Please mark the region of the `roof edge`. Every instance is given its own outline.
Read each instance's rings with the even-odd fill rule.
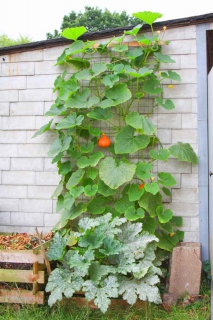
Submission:
[[[17,53],[21,52],[47,48],[65,45],[70,43],[73,41],[63,38],[56,38],[58,39],[44,40],[30,43],[8,47],[4,47],[0,48],[0,56],[7,54]],[[193,16],[184,18],[168,20],[164,21],[157,22],[153,24],[154,29],[162,28],[165,24],[168,29],[186,26],[196,24],[200,24],[208,22],[213,22],[213,13],[209,13],[197,16]],[[97,40],[103,38],[109,38],[113,36],[118,36],[122,34],[126,30],[131,30],[134,26],[129,26],[125,27],[121,27],[95,32],[89,32],[80,37],[79,39],[84,40]],[[150,26],[146,24],[142,28],[144,31],[148,29],[150,30]]]

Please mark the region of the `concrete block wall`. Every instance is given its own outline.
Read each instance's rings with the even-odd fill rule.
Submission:
[[[52,90],[54,81],[57,75],[63,72],[63,67],[54,67],[56,59],[63,50],[64,46],[43,49],[8,55],[0,56],[0,232],[34,232],[35,225],[45,232],[50,230],[57,222],[59,218],[59,214],[55,212],[55,200],[51,200],[51,196],[60,179],[58,175],[56,166],[51,164],[51,160],[46,156],[50,144],[55,138],[54,134],[48,132],[41,136],[31,140],[32,135],[44,124],[48,122],[49,118],[44,117],[44,113],[48,110],[56,97]],[[164,81],[164,98],[173,98],[176,108],[170,112],[160,107],[153,117],[154,121],[158,128],[158,134],[165,146],[168,147],[177,141],[188,142],[197,150],[197,98],[196,41],[196,26],[190,26],[174,29],[167,29],[164,39],[171,41],[170,46],[163,46],[163,53],[170,55],[177,63],[161,65],[162,71],[169,69],[176,71],[182,76],[182,83]],[[167,171],[173,173],[178,183],[172,190],[172,199],[165,198],[166,205],[172,209],[175,215],[183,215],[185,236],[185,241],[198,241],[198,182],[197,167],[185,162],[180,162],[175,159],[171,159],[165,163],[160,162],[155,165],[155,174],[159,171]],[[175,89],[169,89],[167,85],[172,83]],[[103,43],[109,39],[102,39]]]

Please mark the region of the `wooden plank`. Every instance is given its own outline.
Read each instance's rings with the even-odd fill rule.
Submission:
[[[31,291],[25,290],[12,290],[0,289],[0,303],[15,303],[28,304],[32,304],[36,303],[39,304],[43,304],[44,302],[44,293],[43,291],[39,291],[35,296]]]
[[[33,250],[32,248],[33,253],[37,254],[38,253],[41,251],[41,246],[40,245],[36,246]],[[50,242],[53,240],[49,240],[45,242],[44,241],[43,246],[45,249],[49,248]]]
[[[44,263],[44,258],[40,250],[38,254],[34,254],[32,250],[12,250],[2,249],[4,250],[0,250],[0,262],[4,262],[21,263],[28,263],[32,264],[38,261],[40,264]]]
[[[38,283],[36,280],[33,284],[33,295],[36,295],[38,291]],[[34,275],[38,275],[38,262],[35,262],[33,265],[33,273]]]
[[[39,283],[45,283],[44,276],[44,271],[38,271],[38,274],[36,275],[33,274],[32,270],[23,270],[5,269],[0,269],[0,282],[11,282],[28,283],[32,283],[36,281]]]

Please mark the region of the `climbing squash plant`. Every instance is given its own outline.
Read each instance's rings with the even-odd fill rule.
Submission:
[[[170,79],[173,83],[181,81],[180,75],[171,70],[162,72],[161,65],[176,63],[169,56],[162,53],[162,46],[169,45],[161,34],[153,30],[153,22],[162,16],[158,13],[148,12],[140,12],[132,15],[141,20],[141,24],[119,37],[114,37],[100,44],[94,41],[83,41],[78,38],[87,31],[84,27],[70,28],[63,30],[62,36],[73,41],[57,59],[56,65],[62,65],[65,71],[55,79],[54,90],[59,93],[54,103],[45,115],[55,118],[41,128],[34,136],[50,131],[56,132],[57,137],[50,147],[48,156],[53,158],[52,163],[56,163],[61,180],[52,197],[57,199],[57,211],[61,213],[59,223],[53,228],[56,232],[55,245],[49,249],[49,260],[59,260],[66,269],[56,269],[51,275],[47,289],[53,292],[50,304],[54,303],[66,291],[64,286],[57,294],[56,278],[67,278],[67,283],[73,283],[67,270],[67,254],[69,258],[69,268],[79,268],[78,272],[83,273],[87,278],[92,265],[97,269],[100,265],[92,260],[96,259],[109,264],[109,256],[123,255],[124,247],[143,230],[143,234],[147,236],[147,243],[155,240],[155,245],[148,246],[151,253],[157,247],[171,252],[173,248],[183,237],[183,232],[177,229],[182,225],[182,218],[174,216],[172,211],[163,207],[163,196],[170,196],[170,190],[177,182],[169,172],[158,172],[155,177],[154,167],[158,161],[166,162],[171,156],[197,165],[197,157],[190,144],[181,142],[166,148],[157,136],[157,128],[152,121],[154,111],[160,106],[168,111],[176,108],[172,100],[164,98],[164,79]],[[113,272],[102,268],[98,283],[111,288],[112,296],[129,289],[117,284],[115,289],[115,270],[116,261]],[[141,279],[147,275],[149,269],[151,276],[157,272],[154,266],[155,255],[150,258],[151,267],[138,261],[142,269],[134,271],[123,261],[125,266],[120,273],[127,275],[129,271],[134,273],[134,279]],[[107,240],[101,236],[104,222],[109,224],[116,220],[119,226],[124,223],[123,231],[117,231]],[[82,287],[83,280],[79,280],[79,274],[74,276],[77,285],[66,295],[69,297]],[[76,219],[88,214],[95,223],[84,219],[79,224],[78,233]],[[96,303],[105,313],[109,298],[106,292],[104,308],[101,301]],[[149,36],[141,32],[144,23],[150,25],[151,32]],[[100,297],[100,291],[87,295],[92,299]],[[118,234],[125,235],[126,230],[127,243],[114,235]],[[83,285],[85,291],[90,290],[95,282]],[[143,296],[151,301],[159,302],[159,296],[151,297]],[[82,271],[76,261],[83,267],[83,261],[88,264]],[[129,45],[125,42],[126,37],[131,39]],[[95,225],[99,228],[96,235],[94,229]],[[88,223],[90,227],[86,228],[84,223]],[[139,290],[142,296],[143,286]],[[156,277],[152,284],[157,284]],[[67,246],[73,249],[67,251]],[[80,246],[76,252],[76,245]],[[134,234],[134,228],[138,229]],[[130,261],[132,256],[129,252]]]

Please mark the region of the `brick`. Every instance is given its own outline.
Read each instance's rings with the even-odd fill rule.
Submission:
[[[6,198],[10,199],[17,198],[27,198],[27,188],[26,186],[22,186],[4,185],[0,185],[0,198]]]
[[[36,213],[38,212],[42,213],[47,212],[52,212],[52,200],[44,200],[26,199],[19,199],[19,211],[22,212],[32,212]]]
[[[55,186],[28,186],[28,198],[37,199],[51,199],[51,197],[54,192],[56,188]]]
[[[43,157],[47,156],[47,152],[49,151],[49,145],[45,144],[24,144],[20,145],[16,145],[17,149],[17,153],[18,157],[28,157],[32,158],[37,157]],[[1,145],[0,147],[1,149]]]
[[[0,212],[9,211],[18,211],[18,199],[10,199],[9,202],[7,198],[5,199],[0,199]]]
[[[56,133],[52,132],[46,132],[41,135],[38,136],[32,139],[32,137],[37,131],[37,130],[35,131],[28,131],[27,134],[27,143],[36,143],[34,144],[40,143],[49,144],[53,142],[57,137]]]
[[[3,90],[5,91],[0,91],[0,102],[7,102],[18,101],[18,90]]]
[[[44,106],[44,102],[18,102],[16,103],[11,103],[10,106],[10,115],[13,116],[17,116],[19,115],[24,116],[43,115]]]
[[[173,189],[172,192],[172,200],[173,202],[192,203],[198,203],[198,190],[195,188],[182,188],[180,189]]]
[[[157,123],[159,128],[181,128],[181,114],[158,114]]]
[[[58,223],[60,218],[60,214],[54,213],[50,214],[46,213],[44,215],[44,224],[45,226],[49,226],[53,227]]]
[[[34,62],[20,62],[18,63],[6,63],[2,64],[2,76],[10,76],[27,75],[33,75],[34,73]]]
[[[3,171],[2,176],[2,184],[21,185],[33,185],[35,181],[35,172],[25,171]]]
[[[45,158],[44,161],[44,171],[49,171],[47,172],[52,171],[58,171],[57,164],[57,163],[52,164],[52,158]]]
[[[15,116],[13,117],[2,117],[2,129],[5,130],[16,130],[31,129],[35,129],[35,117],[33,116]]]
[[[31,158],[29,162],[29,158],[12,158],[11,161],[11,170],[20,171],[42,171],[43,169],[43,159],[41,158]]]
[[[16,76],[12,77],[1,77],[0,88],[0,90],[8,90],[21,89],[25,89],[26,87],[26,77],[24,76]]]
[[[36,185],[47,185],[45,186],[52,185],[57,186],[61,178],[61,176],[56,172],[36,172]]]
[[[196,69],[197,67],[197,65],[196,54],[191,54],[187,55],[182,55],[181,58],[181,69],[187,69],[191,68]]]
[[[40,62],[35,62],[35,74],[40,74],[38,75],[47,74],[61,74],[65,70],[65,66],[53,66],[55,65],[55,61],[44,61]]]
[[[11,143],[25,143],[27,139],[26,138],[26,131],[0,131],[0,143],[6,143],[4,144]]]
[[[9,170],[10,168],[10,158],[0,158],[0,170]]]
[[[180,216],[193,217],[198,216],[198,204],[194,203],[183,203],[181,202],[177,203],[173,202],[168,205],[168,207],[166,204],[166,207],[170,208],[174,213],[175,216]]]
[[[57,75],[36,75],[32,76],[27,76],[27,88],[36,88],[34,89],[41,88],[45,88],[43,89],[52,88],[50,89],[54,88],[54,82],[56,78]]]
[[[197,188],[198,186],[198,175],[196,174],[182,174],[182,178],[181,183],[182,188]]]
[[[168,161],[166,162],[159,161],[158,164],[158,172],[163,172],[176,173],[191,173],[191,164],[187,162],[180,161],[175,159],[168,159]]]
[[[165,99],[170,98],[168,99],[179,98],[193,98],[197,97],[197,85],[195,84],[175,84],[173,89],[169,88],[166,86],[164,86],[164,97]]]
[[[18,62],[23,61],[21,62],[32,61],[39,61],[43,59],[43,50],[41,49],[38,50],[28,51],[25,52],[15,53],[4,56],[5,62],[5,63],[10,62],[10,63],[14,62]]]
[[[191,128],[189,129],[193,128],[191,129],[197,128],[197,115],[195,114],[183,114],[182,117],[182,128]]]
[[[0,103],[0,116],[5,116],[9,115],[9,103]]]
[[[50,89],[29,89],[25,90],[19,90],[19,101],[52,101],[52,90]]]
[[[0,212],[0,225],[10,225],[10,212]]]
[[[179,130],[172,130],[172,143],[178,143],[176,142],[180,141],[184,143],[197,143],[197,130],[191,129],[183,129]]]
[[[157,135],[163,144],[164,143],[171,143],[172,139],[171,141],[171,130],[169,129],[158,129],[157,131]]]
[[[165,54],[169,55],[174,54],[174,55],[179,54],[189,54],[191,53],[191,49],[190,42],[187,40],[181,40],[177,39],[179,40],[172,40],[168,46],[162,46],[162,53]]]
[[[65,48],[68,48],[68,45],[64,45],[66,46],[59,46],[51,48],[44,49],[44,60],[51,60],[56,61],[57,59],[62,53]]]
[[[197,231],[191,232],[185,231],[184,234],[184,241],[187,242],[195,242],[199,241],[199,233]]]
[[[2,158],[5,157],[3,158],[12,157],[16,157],[17,155],[17,145],[15,144],[4,144],[6,145],[0,144],[0,154]]]
[[[36,227],[39,226],[43,226],[43,213],[38,212],[31,213],[33,212],[11,212],[11,225],[28,226],[32,226]]]

